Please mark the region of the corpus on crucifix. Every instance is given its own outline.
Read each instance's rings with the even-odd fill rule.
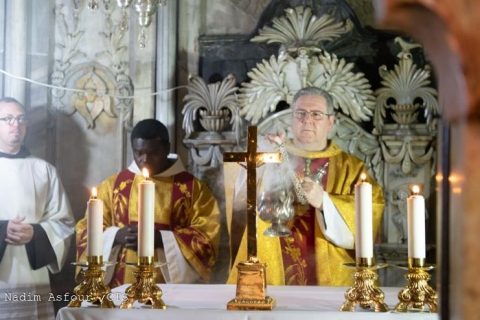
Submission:
[[[247,173],[247,244],[248,260],[237,265],[238,271],[236,298],[230,301],[226,307],[230,310],[271,310],[275,301],[270,297],[266,296],[266,276],[265,265],[257,260],[256,217],[256,168],[265,163],[272,163],[281,161],[280,153],[263,153],[257,152],[257,129],[255,125],[248,128],[248,143],[246,152],[228,153],[224,153],[224,162],[245,162]]]

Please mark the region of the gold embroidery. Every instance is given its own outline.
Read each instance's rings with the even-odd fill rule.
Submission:
[[[177,185],[180,191],[185,197],[190,198],[191,198],[191,194],[188,189],[188,186],[186,184],[177,182],[175,184]]]
[[[190,245],[191,250],[199,257],[209,257],[208,265],[209,267],[213,266],[214,260],[215,262],[213,252],[208,239],[202,234],[198,231],[194,230],[190,228],[186,228],[184,229],[180,229],[176,230],[178,235],[183,234],[189,236],[191,236]]]
[[[132,180],[131,179],[127,180],[127,181],[123,181],[120,183],[119,188],[121,191],[125,189],[127,186],[128,184],[129,184],[132,183]],[[128,181],[128,183],[127,185],[127,182]]]
[[[191,193],[188,189],[187,185],[183,183],[176,182],[175,184],[183,196],[178,199],[174,204],[174,208],[176,213],[176,224],[180,227],[184,227],[189,225],[189,214],[187,214],[191,211],[192,205],[192,197]]]
[[[133,183],[133,179],[129,179],[124,181],[122,181],[119,185],[117,189],[116,187],[113,191],[113,200],[114,216],[114,220],[115,218],[114,224],[117,224],[120,228],[124,226],[122,222],[122,216],[123,218],[126,214],[128,210],[127,209],[128,199],[121,193],[128,185]]]
[[[294,240],[290,237],[285,240],[287,245],[285,249],[286,254],[290,256],[293,262],[293,264],[286,268],[285,272],[287,277],[286,284],[291,285],[306,285],[307,281],[305,271],[307,265],[306,260],[302,258],[301,253],[299,248],[294,247],[290,246],[294,243]]]
[[[302,256],[301,250],[295,244],[295,240],[301,243],[304,242],[305,235],[309,233],[310,226],[307,224],[306,220],[301,218],[309,214],[308,210],[309,206],[296,205],[296,214],[295,221],[292,220],[291,228],[293,235],[285,239],[286,246],[284,250],[286,255],[290,257],[292,261],[292,265],[291,265],[285,269],[286,280],[286,284],[296,285],[294,284],[303,285],[307,284],[306,270],[307,266],[307,261]]]

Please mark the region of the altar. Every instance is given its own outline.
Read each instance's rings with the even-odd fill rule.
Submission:
[[[269,295],[276,299],[276,305],[273,311],[226,311],[226,303],[235,296],[235,285],[201,285],[179,284],[162,284],[161,288],[163,292],[163,299],[167,306],[167,310],[155,310],[139,307],[127,310],[117,309],[123,298],[123,293],[128,285],[114,288],[110,297],[117,307],[113,309],[102,309],[94,307],[71,308],[67,307],[60,309],[57,315],[57,320],[89,319],[94,320],[114,319],[118,320],[137,319],[147,320],[152,319],[223,319],[278,319],[293,320],[300,319],[304,320],[313,319],[344,319],[348,320],[361,319],[405,319],[428,320],[438,319],[438,313],[396,313],[392,311],[384,313],[377,313],[368,311],[348,312],[342,312],[338,311],[344,300],[345,287],[289,286],[271,286],[267,288]],[[382,288],[385,294],[385,301],[392,310],[398,301],[397,296],[400,288],[392,287]]]

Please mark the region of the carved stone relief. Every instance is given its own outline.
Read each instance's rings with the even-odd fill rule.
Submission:
[[[127,73],[128,62],[127,49],[124,38],[125,32],[121,25],[121,19],[117,17],[114,22],[112,7],[107,7],[101,12],[105,29],[94,34],[89,33],[85,24],[81,24],[79,20],[85,8],[76,4],[70,17],[66,15],[72,12],[62,4],[57,4],[56,9],[57,15],[56,32],[59,40],[56,44],[54,71],[52,75],[52,84],[57,87],[68,88],[67,90],[56,88],[52,89],[52,107],[62,113],[69,115],[78,112],[84,119],[88,128],[95,128],[95,121],[102,112],[111,117],[116,117],[121,113],[123,121],[130,121],[132,105],[131,99],[121,98],[130,96],[133,91],[131,80]],[[84,50],[85,46],[81,45],[81,41],[97,41],[102,41],[103,45],[97,47],[106,49],[102,51],[92,51],[90,46],[90,51]]]

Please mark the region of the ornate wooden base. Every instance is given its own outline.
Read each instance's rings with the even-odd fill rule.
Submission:
[[[273,298],[266,296],[266,269],[265,264],[259,262],[256,257],[250,257],[248,261],[242,262],[237,265],[238,273],[236,293],[236,297],[227,303],[227,310],[272,310],[275,303]]]

